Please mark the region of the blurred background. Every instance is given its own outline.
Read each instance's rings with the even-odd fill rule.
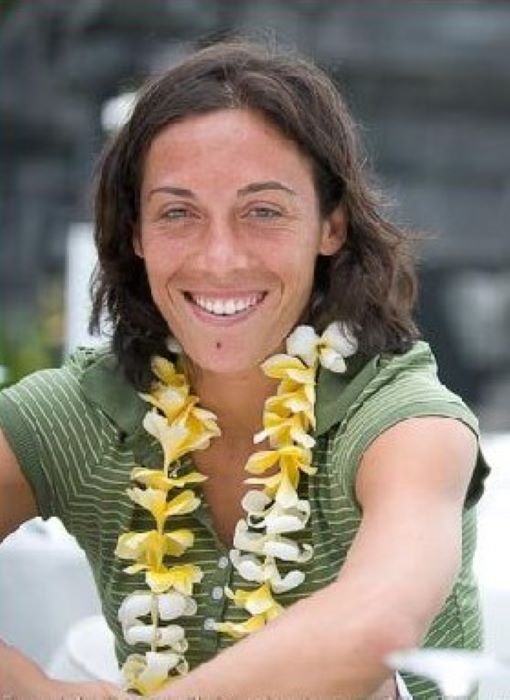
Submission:
[[[0,5],[0,218],[1,228],[0,267],[0,362],[3,382],[10,382],[39,367],[59,364],[64,354],[88,338],[83,335],[87,310],[86,285],[92,262],[90,225],[91,179],[96,158],[117,116],[117,97],[135,90],[148,75],[159,72],[198,45],[238,31],[294,46],[333,73],[360,126],[371,164],[394,203],[394,218],[404,225],[428,235],[419,247],[420,297],[418,322],[437,355],[443,381],[463,396],[478,414],[488,442],[510,430],[510,57],[510,4],[504,0],[446,0],[442,2],[403,0],[250,0],[1,0]],[[498,501],[498,530],[510,524],[508,489],[505,503]],[[501,466],[499,494],[510,486]],[[494,458],[502,465],[509,445]],[[505,571],[505,591],[510,590],[510,573]],[[487,547],[495,545],[487,533]]]

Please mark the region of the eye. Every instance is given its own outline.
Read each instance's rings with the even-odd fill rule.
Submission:
[[[249,210],[248,215],[249,217],[263,219],[270,219],[277,218],[282,216],[281,212],[277,209],[265,206],[255,207]]]
[[[162,218],[170,220],[180,220],[194,217],[194,213],[190,210],[184,207],[173,207],[165,210],[162,215]]]

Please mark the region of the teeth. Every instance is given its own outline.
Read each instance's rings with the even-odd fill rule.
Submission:
[[[241,312],[259,303],[262,298],[263,294],[254,294],[249,297],[243,299],[239,298],[221,299],[211,299],[201,296],[197,296],[191,295],[195,304],[209,312],[215,315],[228,316]]]

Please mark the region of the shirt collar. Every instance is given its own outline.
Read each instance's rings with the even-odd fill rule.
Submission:
[[[140,432],[143,418],[148,409],[147,403],[141,398],[136,390],[125,378],[114,355],[109,352],[100,352],[96,360],[85,369],[81,378],[81,386],[89,401],[99,406],[127,437]],[[377,372],[378,356],[370,359],[357,355],[347,360],[347,370],[344,374],[334,373],[320,367],[317,383],[316,422],[315,437],[319,437],[344,418],[350,405]]]

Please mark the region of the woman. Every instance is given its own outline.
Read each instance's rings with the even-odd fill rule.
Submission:
[[[38,373],[3,393],[0,416],[4,433],[0,496],[4,534],[34,515],[58,515],[84,548],[95,575],[128,690],[166,696],[362,696],[392,688],[383,657],[395,649],[419,645],[476,648],[480,643],[479,609],[471,565],[474,546],[474,504],[480,496],[486,467],[477,453],[477,421],[459,399],[438,382],[433,357],[413,325],[414,275],[404,234],[385,220],[366,180],[352,122],[336,89],[320,70],[295,56],[273,55],[254,45],[222,42],[192,55],[146,88],[125,127],[108,148],[101,167],[96,206],[96,239],[100,264],[94,295],[93,327],[107,311],[113,327],[111,348],[80,352],[61,369]],[[11,669],[8,689],[26,688],[70,689],[43,677],[12,650],[3,649]],[[432,697],[433,685],[410,675],[406,680],[413,697]],[[114,692],[109,686],[78,686],[81,693]]]

